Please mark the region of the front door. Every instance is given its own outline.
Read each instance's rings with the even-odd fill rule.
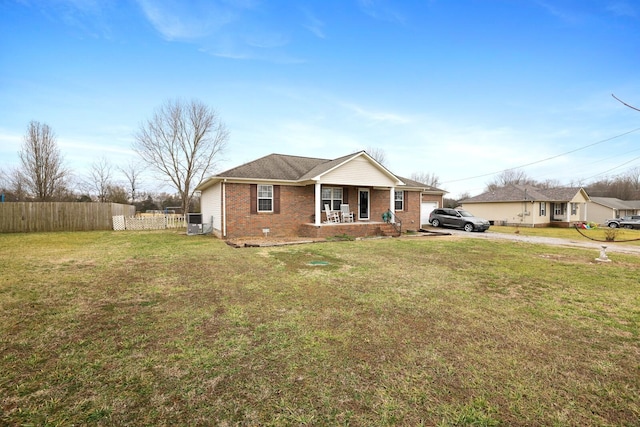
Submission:
[[[369,220],[369,208],[370,210],[369,201],[369,188],[360,188],[358,192],[359,193],[358,202],[358,220]]]

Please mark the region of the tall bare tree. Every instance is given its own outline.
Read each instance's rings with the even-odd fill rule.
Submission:
[[[63,159],[57,146],[56,136],[51,128],[46,124],[35,121],[31,121],[28,126],[19,155],[21,162],[21,170],[22,180],[29,192],[31,192],[37,201],[48,201],[53,199],[56,193],[61,191],[69,174],[63,165]]]
[[[144,167],[138,163],[131,161],[126,166],[118,168],[124,175],[126,179],[128,185],[127,189],[132,204],[135,204],[138,195],[139,187],[141,183],[140,176],[144,169]]]
[[[156,110],[152,118],[143,123],[136,134],[133,148],[141,157],[143,161],[176,189],[181,197],[183,212],[187,213],[196,187],[214,170],[219,156],[224,152],[229,138],[229,132],[216,111],[197,100],[186,102],[178,100],[169,100]]]
[[[101,157],[96,161],[91,164],[85,184],[88,190],[96,195],[99,202],[103,202],[107,201],[108,191],[109,187],[113,185],[112,181],[113,169],[112,165],[105,157]]]

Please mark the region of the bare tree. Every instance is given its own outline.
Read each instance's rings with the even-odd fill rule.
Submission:
[[[374,159],[379,163],[384,166],[386,162],[386,154],[384,150],[379,148],[371,147],[369,147],[365,150],[368,155]]]
[[[107,201],[108,191],[109,187],[113,185],[112,181],[113,167],[105,157],[102,157],[91,164],[85,185],[89,191],[95,194],[99,202],[103,202]]]
[[[63,159],[58,149],[54,132],[48,125],[35,121],[30,121],[19,155],[21,162],[21,179],[28,191],[32,193],[37,201],[51,201],[55,195],[64,185],[69,173],[63,166]]]
[[[135,204],[138,194],[140,182],[141,181],[140,176],[144,169],[144,167],[138,163],[131,161],[124,167],[118,169],[124,174],[127,181],[128,188],[127,189],[132,204]]]
[[[411,179],[418,182],[425,184],[432,187],[437,187],[441,184],[440,179],[435,173],[426,173],[423,172],[419,173],[414,173],[411,175]]]
[[[487,184],[487,190],[490,191],[502,187],[513,184],[518,185],[535,185],[535,181],[528,177],[524,171],[519,169],[506,169],[496,176],[492,181]]]
[[[560,187],[562,186],[562,183],[557,179],[555,179],[549,178],[535,184],[538,187],[544,189],[548,189]],[[578,186],[580,185],[575,185]]]
[[[628,171],[623,174],[624,179],[628,180],[631,183],[633,190],[638,191],[640,190],[640,167],[636,166],[631,168]]]
[[[154,114],[152,118],[142,124],[135,136],[134,150],[141,156],[142,160],[177,190],[181,198],[181,205],[184,213],[188,211],[195,189],[215,167],[218,156],[224,152],[229,138],[229,132],[215,111],[198,101],[184,102],[176,100],[165,102]]]
[[[122,186],[115,185],[109,184],[106,188],[105,193],[106,193],[105,197],[105,201],[114,203],[127,204],[128,202],[128,197],[127,190]]]
[[[12,195],[14,201],[26,201],[28,196],[26,186],[26,180],[24,175],[19,169],[15,168],[8,172],[5,176],[8,193]],[[6,194],[5,198],[10,195]]]

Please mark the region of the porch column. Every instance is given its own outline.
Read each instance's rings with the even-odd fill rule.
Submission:
[[[395,189],[396,188],[392,187],[390,189],[390,204],[389,209],[393,214],[391,219],[395,224]]]
[[[315,225],[320,227],[321,223],[321,207],[322,203],[321,194],[321,185],[318,181],[315,184]]]

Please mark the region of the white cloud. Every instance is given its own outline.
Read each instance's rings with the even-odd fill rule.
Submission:
[[[236,12],[233,8],[213,2],[184,2],[177,0],[138,0],[138,3],[146,17],[158,32],[166,39],[170,41],[177,40],[193,40],[208,36],[236,19]]]
[[[409,117],[397,114],[388,112],[375,111],[367,110],[357,105],[353,104],[343,103],[342,106],[356,113],[360,117],[365,119],[368,121],[376,123],[399,124],[406,124],[411,122],[413,120]]]
[[[303,10],[304,14],[306,18],[306,22],[302,26],[307,29],[317,37],[323,39],[327,38],[324,32],[324,22],[319,19],[308,10]]]
[[[396,9],[399,3],[383,0],[358,0],[360,8],[364,13],[377,20],[403,24],[407,21],[404,15]]]
[[[634,18],[638,17],[638,13],[635,7],[626,1],[617,1],[607,5],[606,8],[607,10],[617,16],[624,16]]]

